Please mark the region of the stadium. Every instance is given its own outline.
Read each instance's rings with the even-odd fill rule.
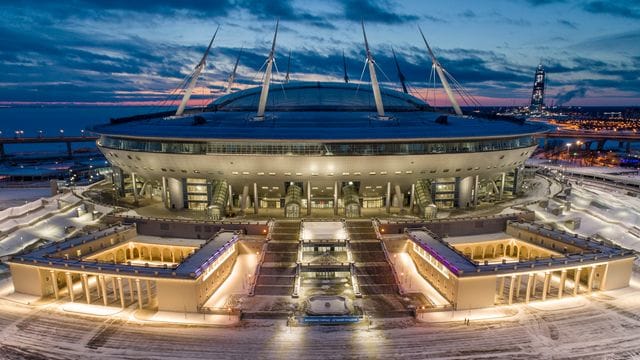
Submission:
[[[387,89],[381,90],[381,97],[389,116],[381,119],[376,116],[371,89],[359,88],[354,84],[312,82],[272,85],[264,120],[253,120],[261,88],[253,88],[233,93],[219,99],[203,111],[197,110],[178,117],[159,114],[114,120],[93,130],[101,135],[97,145],[117,171],[119,190],[137,196],[141,193],[159,194],[167,208],[209,211],[215,219],[233,213],[260,213],[261,209],[282,208],[286,217],[297,217],[319,211],[349,217],[359,217],[364,209],[374,208],[433,216],[435,208],[472,207],[482,200],[497,199],[520,192],[522,165],[536,147],[535,136],[546,130],[545,126],[435,113],[424,101],[404,93]]]
[[[229,93],[202,109],[185,109],[198,77],[204,66],[215,35],[193,74],[177,112],[152,114],[112,120],[109,124],[96,126],[93,131],[99,134],[98,147],[114,167],[114,182],[121,195],[132,194],[136,202],[140,195],[159,197],[167,209],[205,211],[212,220],[231,215],[258,215],[268,209],[281,209],[280,216],[295,218],[313,214],[352,217],[390,213],[413,214],[432,219],[438,209],[475,207],[480,201],[491,201],[520,192],[523,164],[536,148],[535,136],[548,130],[544,125],[484,119],[462,114],[443,69],[423,37],[436,71],[456,113],[451,115],[436,112],[424,101],[409,94],[400,75],[403,92],[379,87],[375,62],[371,54],[363,23],[363,33],[371,86],[349,83],[345,68],[345,83],[315,82],[288,82],[289,74],[281,84],[270,84],[277,34],[277,25],[261,86]],[[232,88],[238,61],[230,78],[228,89]]]

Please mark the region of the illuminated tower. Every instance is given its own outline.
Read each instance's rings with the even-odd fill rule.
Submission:
[[[531,112],[541,112],[544,105],[545,76],[545,72],[542,64],[539,64],[536,70],[530,108]]]

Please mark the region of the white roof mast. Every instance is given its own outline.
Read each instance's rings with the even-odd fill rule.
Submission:
[[[239,64],[240,57],[243,51],[243,47],[241,47],[240,52],[239,52],[231,74],[229,75],[227,88],[226,91],[227,93],[230,92],[235,81],[237,69]]]
[[[421,35],[427,48],[433,64],[440,79],[444,89],[455,111],[456,115],[463,115],[460,106],[455,98],[451,88],[441,65],[435,56],[426,39],[420,27],[418,27]]]
[[[206,65],[206,60],[218,31],[220,26],[218,25],[214,34],[202,58],[198,64],[193,71],[191,79],[188,86],[185,91],[183,98],[176,112],[175,116],[180,116],[182,115],[195,87],[198,78],[201,73]]]
[[[380,90],[375,70],[375,63],[372,55],[369,48],[368,42],[364,25],[364,20],[362,20],[362,27],[364,40],[367,59],[366,60],[368,64],[369,68],[371,84],[378,116],[378,118],[382,119],[386,119],[384,111],[384,107],[382,102]]]
[[[257,114],[254,118],[254,120],[263,120],[265,112],[268,95],[273,63],[274,62],[275,50],[278,29],[279,23],[279,18],[276,23],[276,27],[273,39],[271,50],[267,59],[265,74],[262,87]]]

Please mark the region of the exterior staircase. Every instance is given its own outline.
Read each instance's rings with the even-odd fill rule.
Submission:
[[[270,234],[270,240],[267,244],[267,248],[264,257],[254,291],[254,295],[289,296],[293,294],[295,280],[297,273],[297,264],[300,230],[300,221],[288,221],[276,221]]]
[[[347,221],[346,225],[350,238],[350,249],[355,265],[355,273],[359,287],[360,292],[365,295],[399,294],[399,288],[394,276],[391,266],[387,261],[381,242],[377,237],[371,221]]]

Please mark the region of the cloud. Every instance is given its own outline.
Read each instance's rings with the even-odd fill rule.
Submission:
[[[572,29],[577,29],[577,25],[575,23],[565,19],[559,19],[558,22],[559,24]]]
[[[533,6],[541,6],[553,4],[558,3],[565,3],[568,1],[566,0],[524,0],[528,3]]]
[[[367,22],[375,22],[389,24],[397,24],[415,21],[421,17],[411,14],[403,14],[397,13],[389,9],[389,3],[379,0],[345,0],[342,5],[345,19],[359,22],[362,18]],[[436,18],[429,17],[431,20]]]
[[[608,34],[589,38],[570,46],[569,49],[576,51],[590,51],[608,53],[636,54],[640,53],[640,28],[620,33]]]
[[[605,14],[634,19],[640,19],[640,1],[636,0],[617,0],[615,1],[591,1],[586,3],[582,6],[585,11],[596,14]]]
[[[469,9],[468,9],[463,12],[462,11],[459,15],[466,18],[473,18],[477,17],[477,14],[473,11]]]
[[[569,102],[570,101],[575,98],[584,98],[587,93],[587,89],[584,87],[578,87],[574,89],[569,91],[559,93],[556,97],[556,101],[559,106]]]
[[[0,37],[3,41],[0,51],[0,98],[4,101],[154,101],[164,99],[192,69],[202,55],[212,18],[225,17],[231,21],[216,19],[227,31],[213,47],[205,75],[197,84],[213,91],[195,94],[194,98],[210,98],[219,94],[238,53],[237,46],[251,34],[253,41],[246,41],[237,79],[238,87],[254,85],[260,80],[258,69],[263,65],[270,43],[274,17],[282,18],[283,41],[294,36],[297,40],[277,47],[277,63],[282,73],[274,75],[277,81],[284,77],[288,47],[292,46],[292,80],[340,80],[342,76],[342,49],[346,49],[349,75],[352,80],[359,79],[363,56],[360,33],[324,32],[319,27],[330,29],[333,24],[353,30],[363,14],[366,21],[393,26],[401,35],[405,22],[444,20],[415,12],[407,13],[398,10],[397,4],[380,0],[368,1],[361,0],[341,2],[330,0],[322,11],[304,8],[300,0],[279,2],[246,0],[200,1],[185,3],[169,0],[145,1],[129,4],[123,0],[90,2],[86,0],[74,0],[70,3],[44,0],[40,2],[22,0],[32,6],[22,8],[8,7],[0,24]],[[640,93],[640,29],[622,33],[595,37],[569,47],[563,47],[564,54],[542,54],[551,60],[544,62],[554,88],[585,88],[587,97],[607,89],[634,94]],[[509,40],[514,46],[493,51],[468,48],[434,49],[442,64],[459,81],[476,95],[499,97],[529,96],[535,64],[528,64],[528,56],[524,50],[516,50],[516,40]],[[420,43],[408,44],[402,38],[394,44],[403,73],[414,88],[426,87],[431,65]],[[390,45],[377,42],[372,50],[379,66],[378,78],[387,86],[398,87],[398,82]],[[186,27],[187,31],[174,34],[165,29],[161,37],[154,32],[156,27],[176,24]],[[473,16],[484,18],[485,14],[476,15],[475,9],[463,12],[463,21]],[[570,25],[554,20],[546,24],[562,30]],[[114,32],[113,28],[135,26],[135,30]],[[493,22],[505,23],[504,16],[492,18]],[[190,32],[202,31],[196,42]],[[513,21],[513,25],[528,26],[526,22]],[[568,23],[578,26],[573,17]]]
[[[295,8],[291,0],[266,1],[264,0],[237,0],[236,5],[244,9],[254,15],[259,19],[274,20],[276,17],[282,20],[291,21],[301,21],[311,25],[317,26],[330,29],[336,28],[325,18],[305,12]]]

